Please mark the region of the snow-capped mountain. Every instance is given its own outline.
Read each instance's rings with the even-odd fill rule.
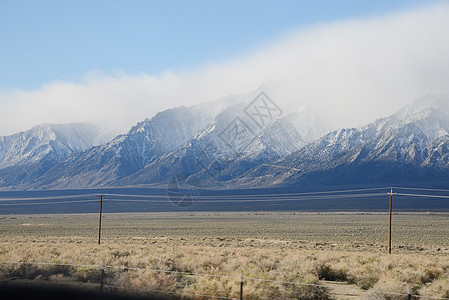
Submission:
[[[38,184],[53,187],[103,186],[112,184],[121,178],[134,174],[159,157],[179,147],[191,138],[213,120],[216,114],[235,102],[240,100],[240,96],[232,96],[203,104],[190,107],[180,107],[160,112],[150,119],[145,120],[132,127],[127,134],[119,135],[108,143],[92,148],[71,157],[55,166],[51,171],[40,178]]]
[[[87,149],[100,142],[98,139],[101,134],[100,129],[90,124],[76,123],[71,124],[46,124],[38,125],[29,130],[15,134],[10,136],[0,137],[0,168],[39,162],[43,160],[47,160],[60,161],[76,153]]]
[[[377,120],[371,124],[358,128],[336,130],[294,153],[278,160],[269,166],[261,165],[246,173],[240,180],[262,184],[302,183],[329,184],[381,182],[416,181],[435,179],[444,180],[443,174],[448,174],[449,166],[449,97],[445,95],[423,97],[389,117]]]
[[[44,124],[36,126],[29,130],[15,134],[10,136],[0,137],[0,184],[17,184],[17,180],[24,181],[37,178],[58,162],[89,148],[101,141],[102,133],[99,128],[90,124],[80,123],[72,123],[70,124]]]
[[[175,176],[187,176],[195,174],[203,180],[213,185],[233,178],[262,163],[267,163],[287,155],[303,147],[307,144],[317,139],[329,131],[324,122],[307,111],[297,111],[286,115],[282,115],[267,122],[265,127],[259,127],[247,112],[249,102],[241,102],[230,107],[218,115],[208,126],[198,133],[183,145],[165,154],[138,172],[120,180],[117,184],[121,185],[166,182]]]

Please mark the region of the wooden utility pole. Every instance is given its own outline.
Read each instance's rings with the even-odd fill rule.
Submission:
[[[242,271],[241,275],[240,290],[240,300],[243,300],[243,294],[244,276]]]
[[[393,194],[395,194],[397,193],[393,193],[392,189],[391,187],[390,196],[389,213],[389,240],[388,253],[391,254],[391,244],[392,226],[392,200]]]
[[[101,241],[101,230],[102,214],[102,210],[103,198],[106,196],[104,195],[99,195],[95,196],[100,198],[100,199],[99,203],[100,202],[99,219],[99,224],[98,241],[98,245],[100,245]]]

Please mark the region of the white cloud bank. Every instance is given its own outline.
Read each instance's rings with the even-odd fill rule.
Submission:
[[[189,105],[219,98],[230,94],[247,93],[266,82],[278,82],[271,91],[274,100],[288,106],[287,102],[294,102],[300,105],[306,104],[320,110],[326,117],[336,117],[339,126],[357,126],[393,112],[424,94],[449,93],[449,3],[441,3],[422,9],[369,19],[356,19],[299,30],[254,53],[228,61],[176,73],[170,72],[157,76],[142,74],[138,76],[107,76],[98,72],[91,72],[79,83],[57,81],[46,84],[41,89],[33,91],[9,90],[0,92],[0,135],[6,135],[27,129],[39,123],[97,122],[112,130],[126,131],[133,124],[162,110],[179,105]]]

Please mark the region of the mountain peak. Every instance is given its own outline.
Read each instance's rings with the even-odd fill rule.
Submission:
[[[101,137],[101,131],[93,125],[85,123],[51,124],[46,123],[34,126],[30,129],[10,136],[0,137],[0,169],[16,165],[21,165],[46,161],[56,162],[64,159],[74,154],[92,147]]]
[[[395,114],[398,119],[402,121],[409,120],[416,120],[425,118],[429,117],[433,113],[438,112],[439,116],[449,120],[449,94],[438,94],[436,95],[430,95],[419,98],[409,105],[405,107]]]

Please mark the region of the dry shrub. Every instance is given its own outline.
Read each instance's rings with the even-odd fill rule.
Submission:
[[[331,299],[330,295],[325,287],[312,285],[296,284],[289,284],[269,283],[265,282],[263,283],[250,284],[244,288],[244,299],[265,299],[269,300],[274,299],[320,299]],[[235,297],[239,295],[234,295]]]
[[[141,289],[156,290],[173,291],[177,290],[188,283],[190,284],[192,279],[185,276],[167,273],[157,273],[150,271],[139,271],[134,274],[131,274],[128,276],[129,280],[129,285],[134,288]]]
[[[5,279],[28,279],[32,280],[33,279],[45,277],[49,274],[42,269],[35,265],[23,263],[18,264],[14,264],[5,266],[2,269],[2,276]]]
[[[354,283],[362,289],[367,290],[371,288],[378,282],[379,278],[380,269],[378,265],[379,261],[377,257],[369,257],[362,259],[358,258],[357,260],[351,259],[345,261],[345,265],[346,265],[348,269],[347,274],[347,281],[350,283]]]
[[[72,266],[62,265],[37,265],[25,263],[19,263],[15,264],[2,265],[0,268],[0,279],[4,280],[19,279],[26,279],[31,280],[35,279],[44,280],[51,280],[52,276],[58,275],[62,276],[71,277],[75,271]]]
[[[274,284],[270,282],[252,282],[245,285],[244,290],[244,299],[280,299],[284,293],[281,286],[277,284]]]
[[[49,281],[59,283],[67,283],[71,281],[72,279],[72,277],[65,276],[62,274],[55,274],[50,276]]]
[[[286,289],[285,296],[278,299],[290,299],[311,300],[324,300],[331,299],[330,295],[325,287],[308,285],[293,285]]]
[[[319,280],[317,276],[309,273],[310,274],[305,274],[301,277],[296,280],[296,282],[306,283],[304,284],[289,285],[283,284],[284,288],[287,288],[283,292],[283,298],[279,299],[304,299],[302,300],[311,299],[332,299],[328,289],[322,286],[319,286]],[[294,280],[288,280],[286,281],[294,282]]]
[[[331,299],[328,289],[323,286],[318,285],[319,281],[317,277],[311,274],[308,274],[304,277],[297,278],[297,276],[291,277],[284,277],[283,279],[284,283],[268,281],[253,281],[249,280],[244,289],[244,299],[265,299],[269,300],[274,299],[278,300],[285,299],[304,299],[302,300],[311,299]],[[297,285],[293,283],[297,281]]]
[[[101,281],[101,272],[102,271],[97,268],[93,267],[79,267],[75,273],[73,274],[73,278],[77,281],[82,282],[86,282],[97,283]]]
[[[382,277],[373,287],[368,294],[368,299],[373,300],[406,300],[408,295],[397,295],[400,294],[405,294],[407,291],[407,284],[398,280],[394,278],[390,278]]]
[[[116,251],[112,251],[111,254],[114,258],[117,258],[126,257],[130,256],[130,252],[129,251],[125,251],[115,250]]]
[[[217,277],[213,278],[207,277],[200,277],[182,290],[184,293],[196,295],[199,299],[201,295],[205,295],[225,297],[237,297],[239,294],[239,286],[235,280],[231,278],[221,278]],[[245,297],[245,299],[250,299],[252,298]],[[207,297],[204,299],[208,299]]]
[[[63,265],[51,265],[47,266],[49,274],[51,275],[55,275],[72,276],[75,272],[75,268],[72,266],[61,264]],[[56,262],[54,263],[58,263],[60,262]]]
[[[426,284],[432,282],[437,279],[443,274],[443,270],[442,268],[438,268],[434,266],[429,266],[424,270],[424,274],[422,274],[420,280],[422,284]]]
[[[348,274],[346,269],[341,269],[333,267],[332,267],[327,263],[321,263],[317,265],[315,272],[319,279],[321,279],[331,281],[348,281]]]
[[[12,278],[12,271],[14,266],[13,265],[1,264],[0,267],[0,280],[4,281],[9,280]]]
[[[420,294],[424,296],[430,297],[449,298],[449,278],[444,278],[438,279],[429,284],[425,285],[421,290],[420,288]]]
[[[130,279],[134,277],[133,273],[119,269],[120,270],[106,270],[109,272],[105,272],[105,284],[110,285],[112,285],[122,287],[130,287],[131,283]]]

